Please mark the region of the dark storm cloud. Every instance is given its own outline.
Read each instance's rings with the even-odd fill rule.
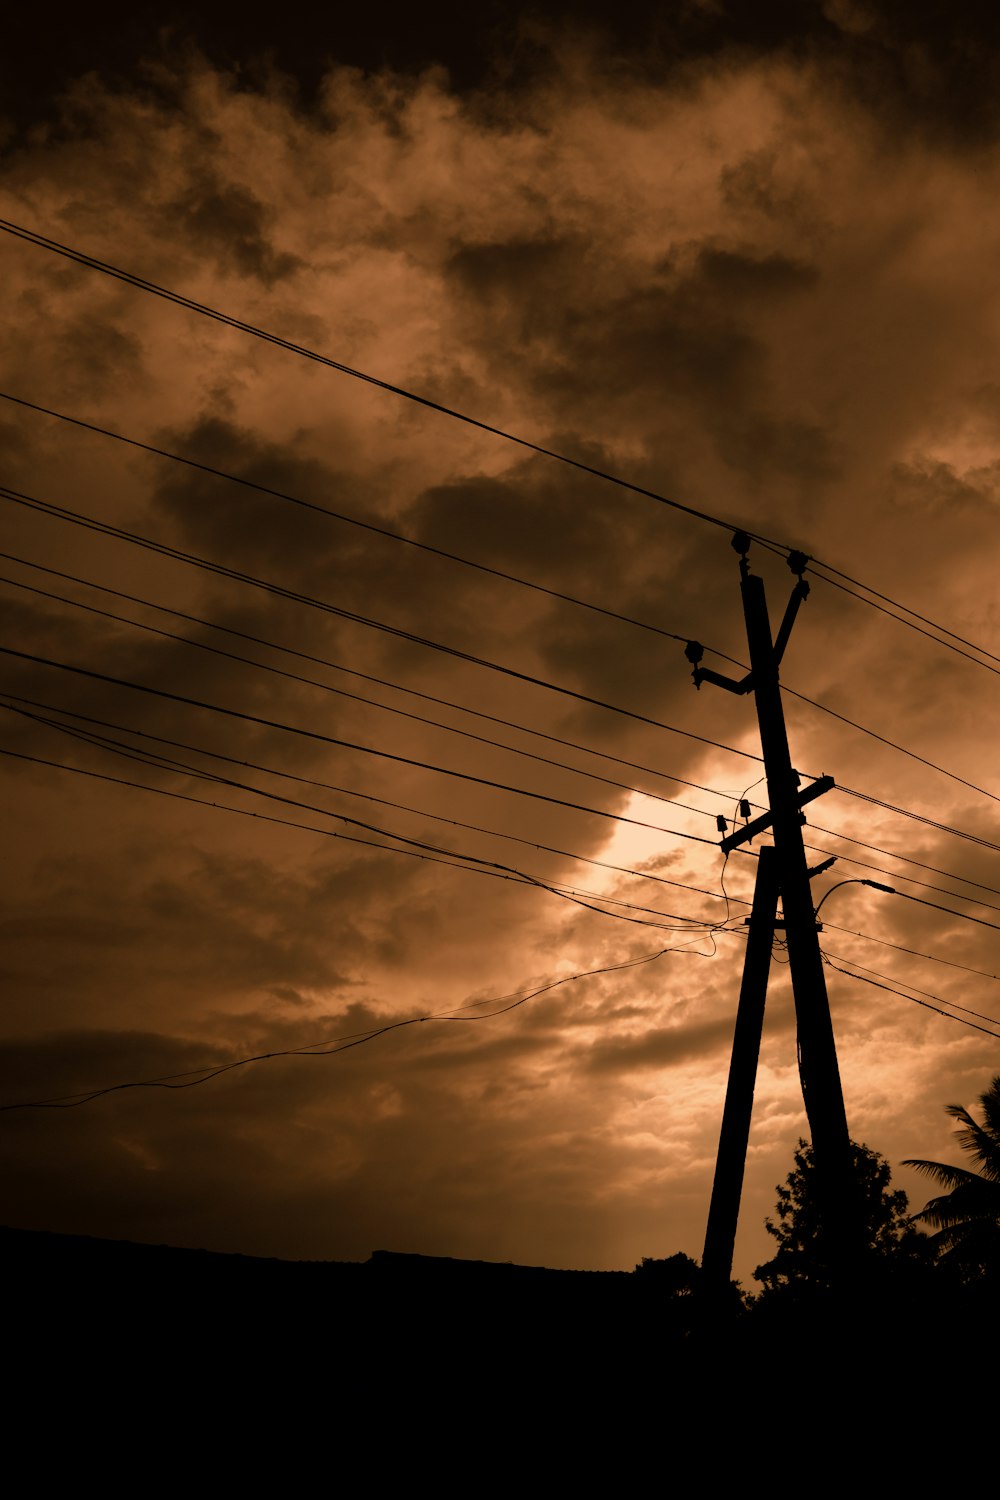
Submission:
[[[623,1073],[662,1068],[714,1053],[732,1039],[732,1022],[728,1017],[715,1022],[691,1026],[655,1027],[641,1034],[597,1042],[580,1057],[586,1071],[598,1073]]]
[[[153,501],[180,524],[183,537],[219,560],[251,571],[265,569],[295,578],[339,562],[339,571],[348,572],[364,539],[356,529],[309,509],[310,504],[363,513],[371,491],[357,479],[334,472],[318,461],[298,456],[291,445],[264,442],[257,434],[222,417],[206,415],[188,430],[168,430],[159,436],[164,449],[249,482],[242,484],[165,461],[159,467]],[[281,492],[304,501],[301,507],[280,498]],[[280,492],[276,495],[262,494],[254,485]]]
[[[100,318],[84,314],[77,318],[59,337],[54,352],[57,363],[69,377],[70,386],[91,396],[137,375],[143,366],[140,340]]]
[[[982,174],[896,128],[898,96],[865,113],[808,47],[712,44],[736,10],[700,6],[701,44],[633,68],[572,29],[536,28],[527,85],[471,102],[435,78],[334,73],[313,116],[282,87],[186,64],[167,88],[88,89],[88,109],[10,160],[11,201],[43,229],[352,363],[646,486],[826,554],[980,638],[994,567],[975,504],[886,504],[889,470],[986,489],[995,438],[988,390],[994,206]],[[121,1095],[75,1114],[29,1117],[7,1162],[19,1220],[272,1253],[366,1256],[375,1245],[565,1263],[633,1264],[655,1203],[660,1249],[697,1243],[721,1105],[725,1042],[738,988],[739,943],[723,935],[666,962],[567,984],[493,1022],[408,1026],[341,1058],[267,1064],[184,1094]],[[33,768],[18,774],[6,871],[17,1077],[93,1084],[362,1029],[624,962],[682,938],[598,916],[541,891],[225,815]],[[95,419],[285,490],[411,529],[416,536],[743,656],[737,565],[727,534],[420,410],[130,293],[45,274],[39,254],[8,245],[11,285],[28,317],[11,331],[13,361],[47,392],[56,337],[87,315],[138,340],[143,364],[100,392]],[[212,479],[130,461],[118,468],[75,436],[63,446],[38,436],[33,459],[58,481],[82,466],[81,505],[260,576],[717,738],[756,749],[753,703],[693,688],[682,644],[638,632]],[[535,845],[651,864],[710,893],[720,889],[717,851],[431,775],[135,697],[130,723],[439,814],[445,826],[395,807],[370,813],[418,837],[665,910],[720,914],[709,895],[648,889]],[[75,539],[106,583],[534,728],[592,742],[647,768],[700,760],[694,781],[740,792],[758,766],[595,710],[584,736],[566,699],[122,547]],[[254,669],[46,606],[16,620],[29,644],[152,684],[628,813],[628,793],[503,751],[388,716]],[[786,655],[788,684],[982,778],[992,743],[989,696],[961,692],[924,642],[817,583]],[[888,1151],[917,1152],[918,1099],[956,1076],[941,1017],[831,976],[853,1129],[885,1128]],[[997,972],[988,931],[850,885],[831,900],[827,941],[928,991],[960,997],[957,981],[849,934],[860,929]],[[795,762],[894,800],[992,829],[971,798],[789,697]],[[795,1139],[801,1115],[787,985],[777,963],[755,1125],[765,1155]],[[949,869],[942,834],[833,793],[816,821]],[[858,7],[828,6],[814,33],[873,49],[881,32]],[[268,805],[178,772],[125,773],[257,811]],[[66,704],[122,720],[123,695],[66,680]],[[784,561],[753,550],[776,620],[792,586]],[[298,272],[265,286],[271,249],[301,256]],[[366,818],[355,799],[293,786],[293,794]],[[521,835],[529,848],[446,826],[450,818]],[[106,753],[67,742],[66,760],[114,771]],[[729,861],[726,890],[749,895],[751,861]],[[986,849],[953,865],[995,885]],[[30,520],[46,557],[52,523]]]
[[[427,865],[340,845],[345,854],[335,859],[322,844],[307,845],[308,866],[196,846],[179,818],[153,851],[138,849],[147,804],[125,804],[120,814],[133,812],[127,881],[107,869],[99,846],[40,864],[32,885],[10,909],[5,932],[19,941],[5,972],[7,1022],[18,1032],[42,1033],[86,1020],[97,1030],[127,1016],[133,1025],[150,1022],[162,1008],[175,1035],[187,1036],[191,1067],[200,1065],[199,1044],[207,1039],[210,1052],[220,1036],[238,1051],[268,1050],[272,1035],[289,1035],[293,1046],[378,1023],[369,1012],[332,1013],[329,1007],[371,990],[363,976],[378,967],[387,991],[375,997],[382,1011],[394,1002],[389,976],[409,960],[415,942],[432,952],[447,934],[433,892],[427,890]],[[200,845],[225,840],[225,819],[199,831]],[[113,1051],[90,1078],[115,1083]],[[278,1018],[292,1008],[300,1012],[295,1032],[282,1033]],[[60,1091],[59,1079],[36,1087]]]
[[[267,237],[268,216],[262,203],[246,188],[222,181],[205,171],[200,180],[196,178],[173,200],[166,203],[161,210],[165,226],[171,234],[180,232],[186,240],[216,260],[221,271],[232,269],[242,276],[254,277],[269,288],[292,275],[303,264],[299,257],[276,250]]]
[[[995,513],[1000,492],[1000,463],[961,475],[953,465],[940,460],[926,459],[892,465],[889,498],[903,511],[917,516],[975,512],[978,518],[986,520],[990,511]]]
[[[791,187],[781,181],[780,171],[781,157],[775,148],[764,148],[747,153],[734,163],[725,165],[720,169],[719,182],[724,201],[737,215],[748,214],[762,218],[780,226],[784,232],[798,230],[799,234],[807,237],[815,233],[822,220],[820,201],[814,194],[798,185]]]
[[[770,301],[792,292],[808,290],[816,285],[819,274],[817,268],[778,252],[760,255],[723,248],[706,247],[698,252],[697,272],[708,292],[726,300],[744,300],[753,304],[764,299]]]
[[[608,275],[607,256],[570,239],[469,244],[453,254],[446,271],[454,276],[464,297],[475,303],[475,334],[496,349],[517,346],[532,351],[531,370],[539,394],[558,409],[589,408],[595,398],[591,371],[601,370],[604,398],[617,406],[622,390],[640,404],[662,401],[673,411],[697,408],[723,462],[757,488],[771,480],[792,481],[800,488],[829,483],[841,470],[835,434],[815,420],[768,410],[764,402],[775,401],[766,346],[766,317],[814,290],[821,276],[818,266],[781,252],[719,243],[714,239],[674,249],[642,276],[642,284],[622,290]]]
[[[628,545],[620,523],[609,506],[570,477],[557,480],[538,465],[526,465],[500,480],[480,475],[429,488],[418,497],[405,518],[417,539],[495,567],[530,572],[532,581],[545,582],[537,574],[540,559],[547,575],[558,579],[576,571],[596,555],[606,556]],[[512,600],[526,598],[514,593]]]
[[[502,327],[513,343],[536,345],[547,337],[558,337],[563,331],[567,293],[578,290],[586,275],[588,245],[584,239],[564,237],[476,242],[456,248],[445,265],[445,273],[455,281],[457,292],[475,303],[479,318],[485,316],[496,330]]]
[[[2,75],[7,118],[21,129],[55,114],[53,99],[85,73],[118,87],[144,65],[146,91],[168,93],[169,79],[194,49],[245,87],[259,86],[281,70],[289,96],[310,107],[329,67],[344,63],[369,71],[392,68],[405,77],[434,66],[447,68],[452,88],[495,105],[496,95],[522,96],[550,76],[567,45],[584,48],[608,72],[625,67],[647,81],[669,79],[680,89],[721,66],[777,57],[813,65],[851,97],[895,125],[954,142],[981,140],[995,129],[1000,22],[976,0],[956,0],[946,7],[928,0],[764,0],[748,7],[742,0],[692,0],[666,8],[655,0],[626,0],[610,9],[603,0],[538,0],[513,8],[491,3],[471,11],[448,0],[436,0],[418,13],[398,0],[369,16],[361,9],[339,12],[334,27],[326,13],[304,4],[285,5],[277,28],[272,7],[174,4],[151,12],[117,0],[77,23],[53,28],[26,10],[11,23]]]

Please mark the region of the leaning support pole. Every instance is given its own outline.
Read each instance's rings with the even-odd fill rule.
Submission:
[[[741,589],[751,665],[752,682],[765,766],[775,845],[778,852],[780,886],[796,1014],[801,1084],[817,1168],[829,1191],[832,1215],[844,1215],[852,1159],[848,1127],[801,827],[797,776],[791,764],[779,682],[779,655],[772,642],[763,580],[751,573],[745,555],[740,559]],[[785,618],[792,617],[808,587],[800,578]],[[785,640],[790,625],[781,628]]]
[[[704,1281],[716,1293],[730,1281],[750,1127],[775,923],[778,889],[776,850],[770,845],[760,849],[723,1117],[702,1261]]]

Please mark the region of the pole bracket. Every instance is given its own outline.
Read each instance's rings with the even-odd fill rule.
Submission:
[[[727,854],[769,827],[773,821],[773,814],[768,810],[741,828],[721,840],[720,847]],[[821,795],[835,787],[834,779],[829,776],[823,776],[799,793],[796,800],[799,809]],[[800,821],[805,822],[804,814]]]

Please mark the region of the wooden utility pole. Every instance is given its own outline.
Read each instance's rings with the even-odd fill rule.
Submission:
[[[778,890],[774,847],[765,845],[760,851],[725,1102],[702,1261],[703,1278],[716,1290],[730,1281],[745,1166],[775,924]]]
[[[771,810],[721,841],[726,852],[770,826],[773,830],[777,885],[780,892],[796,1013],[800,1078],[817,1171],[817,1183],[833,1239],[849,1243],[852,1213],[850,1141],[802,833],[803,806],[835,784],[826,776],[800,792],[800,779],[791,764],[779,682],[779,666],[799,609],[810,590],[802,575],[808,560],[803,553],[792,552],[787,560],[797,579],[776,638],[772,638],[763,581],[751,573],[747,556],[752,541],[744,531],[734,534],[732,545],[740,555],[741,591],[751,669],[745,678],[737,682],[699,665],[704,648],[694,641],[686,649],[696,687],[706,681],[738,695],[754,693]],[[718,1225],[733,1219],[733,1194],[737,1213],[743,1172],[741,1161],[737,1183],[732,1159],[739,1150],[745,1160],[752,1092],[741,1085],[742,1103],[727,1132],[725,1113],[719,1160],[728,1159],[722,1178],[729,1208],[713,1224],[714,1192],[706,1250],[716,1277],[728,1276],[732,1258],[731,1243]],[[751,1057],[750,1040],[756,1021],[741,1028],[738,1018],[731,1075],[755,1074],[760,1032],[758,1027]],[[755,945],[751,977],[744,971],[743,988],[760,986],[760,962]],[[748,941],[747,966],[751,968],[751,947]]]

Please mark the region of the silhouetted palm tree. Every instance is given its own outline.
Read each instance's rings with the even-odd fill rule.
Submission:
[[[951,1264],[965,1276],[981,1276],[992,1270],[1000,1275],[1000,1075],[980,1098],[984,1119],[982,1125],[961,1105],[949,1105],[946,1112],[962,1122],[963,1128],[957,1132],[957,1141],[978,1165],[980,1171],[915,1158],[903,1162],[932,1177],[950,1191],[930,1200],[913,1219],[933,1225],[938,1232],[930,1237],[942,1262]]]

